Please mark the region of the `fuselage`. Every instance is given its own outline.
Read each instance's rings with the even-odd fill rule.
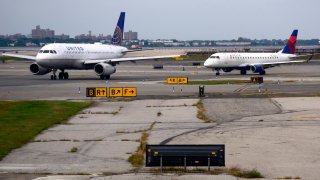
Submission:
[[[83,61],[93,60],[110,59],[115,58],[119,58],[125,55],[128,50],[127,48],[121,46],[109,45],[105,45],[100,43],[90,44],[76,44],[58,43],[53,44],[49,44],[41,48],[36,57],[36,62],[41,66],[46,68],[55,69],[89,69],[93,67],[84,65]]]
[[[270,63],[270,64],[278,62],[283,62],[290,61],[290,58],[294,57],[296,55],[291,54],[271,53],[214,53],[216,54],[212,54],[204,63],[204,66],[210,68],[216,69],[223,68],[235,68],[248,66],[252,64],[259,64]]]

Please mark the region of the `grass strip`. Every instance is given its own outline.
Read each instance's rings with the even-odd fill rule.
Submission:
[[[250,80],[207,80],[205,81],[190,81],[189,80],[188,85],[213,85],[228,84],[239,84],[250,83]]]
[[[199,173],[204,174],[217,175],[226,174],[231,175],[237,177],[251,179],[260,178],[264,178],[264,176],[256,169],[246,170],[248,169],[242,169],[238,167],[224,168],[213,168],[209,171],[205,168],[196,168],[184,170],[186,169],[179,167],[164,167],[163,170],[163,172],[169,173],[173,173],[182,175],[188,173]],[[154,174],[160,174],[161,172],[160,168],[153,168],[148,171]]]
[[[139,142],[140,142],[139,146],[135,153],[134,153],[129,157],[128,161],[135,167],[139,167],[143,165],[144,161],[144,154],[146,150],[146,147],[149,135],[149,131],[151,131],[156,123],[157,122],[153,122],[148,129],[143,130],[142,135]]]
[[[26,143],[34,139],[34,137],[43,131],[55,124],[63,123],[64,122],[81,110],[91,105],[91,102],[79,102],[57,101],[0,101],[0,160],[6,156],[12,150],[20,147]]]
[[[197,114],[197,118],[202,120],[207,123],[213,122],[213,120],[208,117],[205,113],[205,107],[204,109],[203,99],[200,99],[195,105],[197,108],[198,109]]]

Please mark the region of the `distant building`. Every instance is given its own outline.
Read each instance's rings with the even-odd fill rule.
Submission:
[[[19,33],[16,34],[8,36],[9,39],[12,40],[16,40],[26,38],[26,36]]]
[[[66,40],[70,38],[70,36],[68,35],[63,34],[59,35],[55,35],[56,40],[57,39]]]
[[[137,40],[138,38],[138,33],[137,32],[133,32],[130,30],[129,32],[125,32],[124,35],[124,40],[129,40],[127,41],[133,40]]]
[[[55,36],[55,32],[54,30],[46,29],[41,29],[39,24],[38,26],[37,24],[36,29],[32,29],[32,34],[31,32],[32,38],[37,39],[52,38],[56,37]]]

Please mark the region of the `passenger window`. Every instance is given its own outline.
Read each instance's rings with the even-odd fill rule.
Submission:
[[[44,50],[43,53],[49,53],[49,50]]]

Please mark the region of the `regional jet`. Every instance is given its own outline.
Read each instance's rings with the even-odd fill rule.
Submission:
[[[245,75],[247,72],[247,70],[252,70],[253,73],[258,73],[262,75],[266,74],[265,69],[273,67],[284,64],[298,63],[305,62],[309,61],[313,56],[313,54],[305,55],[296,55],[295,53],[297,36],[298,34],[298,30],[294,30],[291,35],[285,47],[280,51],[276,53],[217,53],[213,54],[204,62],[204,66],[211,69],[216,71],[216,75],[220,75],[220,70],[226,72],[230,72],[234,70],[240,70],[240,75]],[[297,60],[304,56],[309,58],[306,60]]]
[[[82,70],[93,69],[100,79],[110,79],[110,75],[116,72],[116,68],[115,66],[121,62],[129,61],[133,62],[141,60],[154,60],[159,59],[180,57],[180,55],[167,55],[163,56],[141,57],[135,57],[121,58],[127,53],[132,52],[135,50],[130,50],[125,47],[121,46],[123,35],[125,17],[125,13],[121,12],[119,19],[112,38],[112,44],[108,45],[99,43],[91,44],[76,44],[60,43],[48,44],[41,48],[36,57],[32,56],[4,53],[3,56],[8,56],[32,60],[36,61],[30,65],[30,71],[35,75],[44,75],[53,72],[51,76],[51,80],[57,80],[56,71],[60,70],[58,77],[58,79],[69,79],[69,74],[64,70],[71,69],[75,69]]]

